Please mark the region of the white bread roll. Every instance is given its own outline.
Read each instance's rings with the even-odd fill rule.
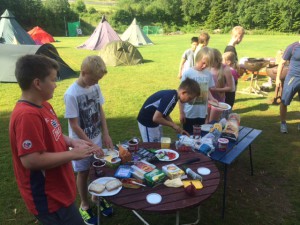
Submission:
[[[106,183],[105,182],[105,186],[107,190],[107,191],[111,191],[120,187],[121,185],[122,187],[122,185],[121,181],[117,179],[112,179],[114,180],[111,180]]]
[[[105,189],[105,185],[98,183],[92,183],[89,188],[89,191],[99,194],[103,192]]]

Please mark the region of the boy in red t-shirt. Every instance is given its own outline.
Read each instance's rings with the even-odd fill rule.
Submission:
[[[16,66],[15,75],[22,92],[20,99],[17,103],[12,113],[9,128],[10,141],[12,152],[14,171],[18,187],[28,209],[43,225],[64,224],[81,225],[85,224],[80,215],[74,203],[76,198],[76,185],[75,178],[70,160],[76,160],[88,157],[95,153],[99,154],[100,148],[93,144],[83,140],[75,140],[70,138],[62,133],[62,129],[57,117],[52,107],[47,101],[52,98],[56,85],[58,66],[57,62],[45,56],[33,55],[27,55],[22,57],[17,61]],[[69,147],[74,148],[69,152]]]

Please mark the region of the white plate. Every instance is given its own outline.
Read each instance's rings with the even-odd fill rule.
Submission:
[[[112,158],[119,157],[119,152],[116,150],[114,150],[102,149],[104,154],[105,155],[101,157],[97,157],[94,153],[94,158],[98,160],[104,159],[105,161],[106,159],[107,158]]]
[[[207,132],[211,131],[209,130],[214,126],[211,124],[205,124],[201,125],[201,131]]]
[[[197,172],[201,175],[209,175],[211,172],[209,168],[203,167],[199,167],[197,170]]]
[[[160,161],[173,161],[177,159],[178,159],[179,155],[179,153],[173,150],[167,149],[160,149],[155,151],[156,153],[155,157],[156,156]],[[163,158],[158,158],[157,155],[159,152],[163,152],[167,153],[168,152],[173,153],[175,154],[175,158],[171,159],[170,159],[166,156]]]
[[[122,186],[120,186],[120,187],[116,189],[111,191],[107,191],[106,189],[102,192],[100,194],[92,192],[93,191],[89,191],[90,194],[97,196],[112,196],[117,194],[122,188]],[[89,189],[91,184],[94,183],[100,183],[104,185],[109,181],[112,180],[117,179],[114,177],[103,177],[99,178],[95,180],[88,186],[88,191]]]
[[[227,110],[231,109],[231,106],[228,104],[223,102],[219,102],[218,104],[214,102],[211,101],[207,102],[216,108],[220,109],[221,110]]]
[[[162,198],[163,197],[159,194],[155,193],[151,193],[147,195],[146,199],[148,203],[153,204],[157,204],[161,202]]]

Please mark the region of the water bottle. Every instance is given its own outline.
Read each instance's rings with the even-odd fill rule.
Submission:
[[[187,167],[186,172],[191,178],[192,176],[192,179],[197,180],[198,180],[202,181],[202,177],[191,169],[189,167],[188,169]]]

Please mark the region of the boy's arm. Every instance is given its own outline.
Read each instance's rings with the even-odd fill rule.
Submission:
[[[179,105],[180,119],[180,123],[183,124],[185,123],[185,118],[184,107],[183,102],[182,104],[179,100]]]
[[[183,130],[176,124],[175,124],[169,116],[165,118],[164,118],[162,113],[157,110],[156,110],[153,117],[153,121],[158,124],[171,127],[172,128],[177,131],[177,132],[181,134]]]
[[[278,87],[282,86],[282,83],[280,77],[281,74],[283,69],[286,62],[286,60],[282,59],[281,59],[278,65],[276,79],[276,87]]]
[[[24,167],[31,170],[42,170],[54,168],[67,163],[71,161],[72,160],[77,160],[85,158],[90,156],[96,152],[100,148],[91,146],[92,144],[82,141],[82,143],[78,145],[72,140],[68,140],[68,141],[70,145],[75,145],[73,149],[71,151],[55,152],[49,152],[45,151],[35,152],[21,156],[20,159]]]
[[[100,109],[101,123],[103,139],[104,144],[107,148],[112,149],[114,148],[112,140],[109,134],[109,133],[108,129],[105,115],[102,105],[100,105]]]
[[[79,118],[77,117],[75,118],[69,118],[69,123],[72,129],[80,139],[87,141],[91,143],[93,142],[87,137],[87,136],[80,126],[79,125],[79,120],[78,122]]]
[[[182,72],[184,64],[186,61],[186,59],[184,58],[182,58],[180,63],[179,68],[178,78],[181,79],[182,77]]]

